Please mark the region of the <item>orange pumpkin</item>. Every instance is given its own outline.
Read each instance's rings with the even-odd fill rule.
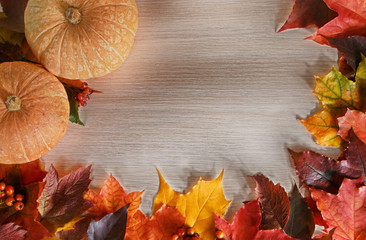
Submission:
[[[69,79],[84,79],[103,76],[119,67],[127,57],[133,44],[138,24],[138,12],[135,0],[29,0],[28,4],[25,11],[25,30],[26,38],[32,51],[41,64],[51,72],[57,76]]]
[[[40,66],[35,64],[23,62],[6,62],[0,64],[0,163],[5,164],[22,163],[35,160],[45,154],[56,145],[64,134],[68,123],[69,115],[69,104],[67,95],[63,86],[56,77]]]

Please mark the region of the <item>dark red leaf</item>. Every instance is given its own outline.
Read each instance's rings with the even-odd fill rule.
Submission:
[[[21,240],[25,239],[25,237],[26,231],[22,229],[21,228],[20,226],[16,225],[13,223],[7,223],[9,224],[0,225],[0,239],[13,240]]]
[[[58,227],[62,226],[73,219],[74,217],[79,216],[92,206],[90,202],[83,199],[84,192],[88,190],[88,187],[91,181],[90,178],[90,172],[91,166],[74,171],[60,179],[55,168],[51,165],[50,169],[45,178],[45,185],[42,193],[38,200],[39,205],[38,209],[41,216],[42,217],[40,221],[52,232]]]
[[[87,239],[87,232],[91,219],[89,218],[84,218],[74,224],[73,225],[73,229],[69,230],[64,230],[57,232],[56,231],[56,236],[61,240],[76,240]]]
[[[302,240],[310,240],[313,233],[314,233],[315,227],[312,211],[309,209],[307,204],[300,193],[296,185],[293,188],[289,198],[290,200],[290,212],[289,219],[284,229],[284,231],[290,236]]]
[[[3,9],[7,16],[7,18],[0,19],[0,26],[1,26],[7,29],[18,32],[24,32],[24,13],[28,0],[0,0],[1,5]]]
[[[317,28],[321,27],[331,20],[337,16],[337,13],[333,11],[327,7],[323,0],[296,0],[290,15],[285,23],[278,32],[285,31],[283,30],[294,28],[303,28],[312,25],[319,27]]]
[[[259,229],[272,229],[281,228],[285,227],[288,219],[290,208],[289,200],[285,191],[279,184],[273,185],[275,184],[262,174],[260,174],[253,176],[256,182],[256,188],[255,190],[259,199],[261,205],[262,219]]]
[[[325,229],[329,228],[328,227],[327,223],[326,223],[316,205],[316,202],[310,197],[305,197],[304,199],[306,202],[309,208],[312,212],[313,214],[314,222],[315,224],[320,226],[324,226]]]
[[[125,233],[126,232],[127,214],[129,205],[126,206],[113,213],[108,214],[98,221],[92,221],[90,224],[87,232],[89,240],[105,240],[103,239],[117,240],[124,239]]]

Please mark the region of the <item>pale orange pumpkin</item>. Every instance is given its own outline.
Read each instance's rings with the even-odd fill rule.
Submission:
[[[133,44],[138,25],[138,12],[135,0],[29,0],[28,4],[25,11],[25,34],[30,47],[36,57],[44,67],[57,76],[69,79],[84,79],[102,76],[118,68],[124,61],[127,57]]]
[[[47,71],[39,65],[25,62],[6,62],[0,64],[0,163],[5,164],[22,163],[35,160],[42,156],[55,146],[64,134],[68,123],[69,115],[69,104],[67,95],[63,86],[56,77]]]

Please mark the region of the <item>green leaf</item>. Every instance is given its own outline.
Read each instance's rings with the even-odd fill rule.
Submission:
[[[65,86],[65,89],[68,95],[68,98],[70,106],[70,113],[69,120],[74,123],[84,126],[85,126],[83,122],[80,120],[78,110],[78,104],[73,95],[69,87]]]

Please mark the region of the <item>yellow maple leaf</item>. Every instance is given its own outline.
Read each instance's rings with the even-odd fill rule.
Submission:
[[[188,227],[194,227],[195,231],[199,234],[202,239],[212,240],[215,239],[215,214],[219,216],[223,216],[231,201],[226,200],[223,191],[222,183],[223,175],[223,170],[215,180],[209,181],[204,181],[201,177],[188,193],[182,194],[178,193],[168,185],[160,172],[158,171],[160,182],[159,191],[154,201],[153,208],[154,213],[164,204],[172,207],[176,207],[181,214],[186,218],[185,223]]]

